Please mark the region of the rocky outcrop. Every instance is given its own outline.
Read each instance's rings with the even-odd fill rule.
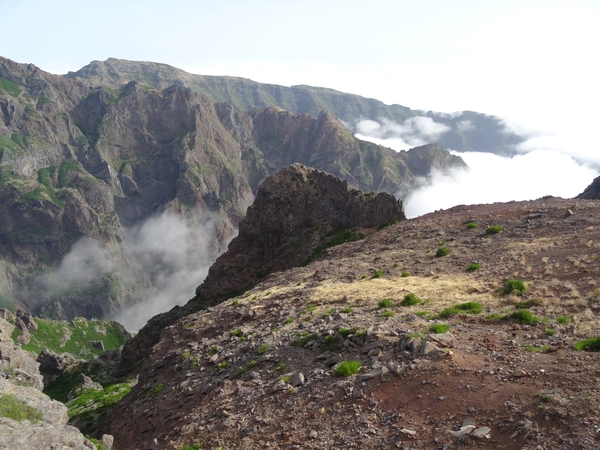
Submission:
[[[323,243],[323,239],[333,231],[358,227],[368,228],[383,223],[405,219],[402,202],[387,193],[369,194],[350,188],[347,182],[329,174],[299,164],[295,164],[270,177],[261,185],[255,201],[240,224],[239,235],[230,243],[228,251],[217,259],[204,282],[196,291],[201,301],[211,303],[243,292],[269,273],[295,267],[309,257],[315,248]]]
[[[41,392],[43,388],[42,378],[38,369],[39,365],[35,360],[32,353],[23,350],[12,342],[11,336],[14,326],[0,317],[0,396],[8,395],[12,396],[40,413],[41,417],[39,421],[19,421],[0,416],[0,448],[7,449],[33,449],[70,448],[84,450],[96,449],[95,445],[83,436],[77,428],[67,425],[68,419],[67,407],[63,404],[50,398]]]
[[[593,181],[583,192],[576,197],[580,199],[600,199],[600,177],[596,177]]]
[[[348,233],[349,240],[359,238],[358,232],[352,233],[351,229],[369,227],[405,219],[402,202],[388,193],[365,193],[350,187],[347,182],[329,174],[299,164],[295,164],[267,178],[260,187],[256,198],[240,225],[239,235],[229,244],[228,251],[213,264],[205,281],[196,289],[196,297],[183,307],[175,307],[171,311],[155,316],[123,349],[121,363],[114,375],[121,376],[138,370],[154,344],[160,340],[161,331],[182,317],[210,304],[215,304],[252,286],[271,272],[281,271],[297,266],[311,256],[318,246],[328,247],[333,233]]]

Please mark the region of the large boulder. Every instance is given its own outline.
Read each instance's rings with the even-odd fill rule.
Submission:
[[[580,194],[575,198],[584,199],[600,199],[600,176],[595,178],[591,184]]]

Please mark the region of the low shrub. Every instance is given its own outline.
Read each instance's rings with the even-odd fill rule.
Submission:
[[[478,224],[474,222],[470,222],[467,226],[468,228],[473,229],[478,227]]]
[[[410,306],[421,303],[421,300],[412,293],[408,293],[404,298],[400,304],[402,306]]]
[[[450,324],[434,324],[430,326],[429,331],[435,334],[439,334],[447,332],[450,328]]]
[[[541,319],[533,314],[529,311],[525,310],[520,310],[506,316],[505,315],[505,319],[509,319],[522,324],[527,324],[532,325],[538,323]]]
[[[257,350],[257,354],[260,355],[264,354],[270,346],[269,344],[262,344]]]
[[[467,270],[470,271],[475,271],[480,269],[481,268],[480,264],[476,263],[472,263],[468,266]]]
[[[513,293],[517,295],[520,295],[528,291],[525,284],[523,281],[514,279],[508,279],[504,284],[503,290],[503,294],[506,295]]]
[[[392,311],[384,311],[386,312],[382,313],[382,317],[391,318],[395,316],[395,313]]]
[[[441,257],[446,256],[451,253],[451,250],[447,247],[438,247],[438,248],[435,255],[437,257]]]
[[[591,338],[581,341],[580,341],[574,345],[574,349],[578,351],[583,351],[581,350],[590,351],[600,351],[600,337],[594,337],[596,338]]]
[[[378,302],[379,309],[380,308],[389,308],[393,307],[393,303],[391,298],[385,298]]]
[[[439,315],[440,318],[446,318],[458,314],[462,313],[467,314],[478,314],[482,312],[482,305],[477,302],[467,302],[450,307],[443,310]]]
[[[401,276],[402,277],[409,277],[410,275],[410,273],[409,272],[405,270],[406,271],[402,271]]]
[[[515,303],[515,307],[518,309],[528,309],[535,306],[539,306],[543,305],[543,300],[541,299],[531,299],[533,300],[523,301],[516,304]]]
[[[324,343],[322,349],[324,352],[327,351],[334,351],[338,349],[340,343],[338,338],[334,335],[329,335],[325,337]]]
[[[379,269],[380,270],[375,271],[374,276],[373,274],[372,278],[379,278],[383,276],[383,270]]]
[[[499,225],[495,225],[493,226],[489,226],[486,230],[486,234],[491,235],[500,233],[503,229],[503,227]]]
[[[358,373],[359,370],[362,364],[360,361],[354,360],[345,360],[338,366],[334,373],[334,376],[339,377],[346,377]]]
[[[340,328],[338,331],[339,334],[345,338],[349,336],[350,335],[354,334],[358,331],[357,330],[356,328]]]

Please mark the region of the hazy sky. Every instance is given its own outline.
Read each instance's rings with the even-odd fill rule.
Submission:
[[[597,142],[600,68],[597,57],[600,40],[600,1],[503,0],[499,1],[307,0],[230,0],[214,1],[192,0],[118,0],[95,1],[77,0],[0,0],[3,37],[0,46],[0,55],[56,73],[74,71],[93,60],[104,60],[109,57],[163,62],[195,73],[243,76],[259,81],[288,85],[301,84],[323,86],[420,109],[447,112],[469,110],[502,116],[514,129],[537,133],[523,150],[555,150],[600,167],[600,147]]]

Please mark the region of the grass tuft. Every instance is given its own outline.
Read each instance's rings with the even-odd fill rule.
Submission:
[[[0,417],[6,417],[16,421],[28,420],[34,424],[39,422],[42,417],[42,412],[38,409],[29,405],[23,401],[11,394],[2,394],[0,397]]]
[[[380,308],[389,308],[393,307],[393,303],[391,298],[385,298],[378,302],[379,309]]]
[[[429,331],[435,334],[439,334],[447,332],[450,328],[450,324],[434,324],[430,326]]]
[[[334,372],[334,376],[339,377],[346,377],[358,373],[359,370],[362,364],[360,361],[352,360],[346,360],[341,363]]]
[[[509,319],[522,324],[527,324],[532,325],[538,323],[541,319],[533,314],[529,311],[525,310],[519,310],[509,315],[505,316],[505,319]]]
[[[574,345],[574,349],[578,351],[600,351],[600,337],[594,337],[596,338],[591,338],[581,341],[580,341]]]
[[[438,248],[435,255],[437,257],[441,257],[446,256],[451,253],[451,250],[447,247],[438,247]]]
[[[506,295],[513,294],[520,295],[527,292],[527,288],[524,282],[520,280],[512,279],[508,279],[504,284],[503,290],[503,294]]]
[[[495,225],[493,226],[489,226],[486,230],[486,234],[491,235],[500,233],[503,229],[503,227],[499,225]]]
[[[421,303],[422,301],[412,293],[408,293],[404,298],[400,304],[402,306],[410,306]]]
[[[463,313],[468,314],[480,314],[482,311],[482,305],[477,302],[467,302],[450,307],[445,309],[440,313],[438,317],[442,318],[446,318],[454,315]]]

